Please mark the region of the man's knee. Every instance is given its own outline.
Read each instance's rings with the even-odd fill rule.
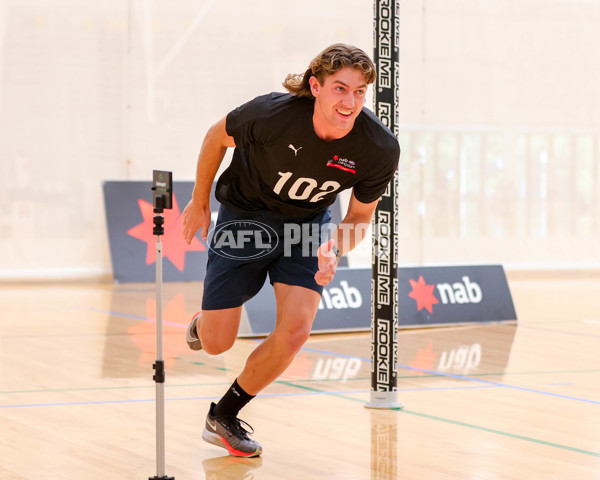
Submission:
[[[231,309],[204,311],[200,321],[200,328],[197,329],[202,346],[202,348],[207,354],[216,355],[223,353],[232,347],[237,337],[241,312],[241,307]]]
[[[221,338],[216,338],[212,336],[208,335],[202,335],[201,333],[200,338],[202,344],[202,348],[207,354],[212,355],[218,355],[227,351],[232,347],[235,341],[235,336],[233,339]]]
[[[290,326],[282,329],[278,332],[280,339],[284,342],[287,349],[290,353],[295,355],[302,347],[306,342],[310,336],[313,318],[306,317],[306,318],[297,319],[296,321],[292,322]]]

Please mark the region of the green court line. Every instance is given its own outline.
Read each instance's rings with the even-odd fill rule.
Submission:
[[[600,457],[600,453],[568,446],[534,438],[502,431],[485,427],[436,416],[414,411],[403,409],[402,412],[408,414],[439,421],[490,433],[516,439],[527,441],[529,442],[561,449],[577,453],[598,457]]]
[[[501,376],[505,375],[508,376],[531,375],[547,375],[560,374],[583,373],[596,373],[600,372],[600,369],[595,369],[589,370],[555,371],[545,371],[523,372],[507,372],[485,373],[480,373],[468,374],[469,377]],[[426,375],[409,375],[399,376],[396,378],[412,379],[431,378],[442,377],[446,377],[446,375],[441,375],[430,374]]]
[[[0,391],[0,394],[34,393],[44,393],[76,391],[112,390],[131,389],[156,389],[155,383],[149,383],[148,385],[128,386],[97,387],[77,388],[51,389],[30,390],[14,391]],[[165,384],[168,388],[175,387],[192,387],[215,386],[230,385],[232,382],[216,382],[214,383],[192,384]]]
[[[76,391],[110,390],[155,388],[155,384],[151,383],[147,385],[129,386],[95,387],[79,388],[47,389],[0,391],[0,394],[40,393]],[[562,374],[579,373],[595,373],[600,372],[599,368],[594,370],[549,371],[533,372],[490,373],[470,374],[470,377],[498,376],[505,375],[509,376],[518,375]],[[326,382],[353,381],[359,381],[370,380],[371,377],[355,377],[353,378],[299,379],[292,381],[296,383]],[[217,386],[224,385],[229,385],[231,382],[218,382],[216,383],[188,384],[166,384],[166,388],[187,387]],[[438,378],[447,378],[443,375],[406,375],[396,377],[399,379],[415,379]],[[218,370],[229,371],[221,367],[213,367]],[[199,362],[191,362],[197,365],[206,365]],[[274,383],[287,383],[278,380]]]
[[[526,441],[528,442],[560,449],[572,452],[598,457],[600,457],[600,453],[542,440],[486,427],[436,416],[403,408],[391,408],[393,410],[408,414],[455,425],[506,437]],[[292,382],[287,382],[279,381],[285,385],[319,393],[324,393],[344,399],[364,404],[369,402],[346,395],[333,392],[328,392],[302,385],[296,385]]]

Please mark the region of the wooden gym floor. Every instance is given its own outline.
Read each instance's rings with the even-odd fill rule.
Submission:
[[[370,390],[370,335],[365,333],[313,336],[284,375],[243,410],[241,417],[253,426],[265,452],[261,459],[236,459],[200,439],[208,403],[219,398],[243,366],[244,359],[257,344],[256,339],[239,339],[231,352],[215,357],[189,351],[184,340],[185,326],[200,303],[201,284],[165,284],[166,436],[166,474],[179,480],[208,479],[304,480],[477,479],[600,479],[600,276],[566,278],[508,278],[519,317],[519,323],[400,331],[399,340],[399,400],[405,404],[404,411],[364,409]],[[155,357],[155,293],[153,284],[0,285],[0,480],[46,480],[145,479],[156,475],[154,383],[151,370]]]

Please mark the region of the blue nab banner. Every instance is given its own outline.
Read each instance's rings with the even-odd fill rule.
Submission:
[[[473,266],[417,267],[400,268],[398,276],[399,320],[399,327],[407,326],[458,324],[517,320],[517,317],[504,270],[501,265],[477,265]]]
[[[462,324],[515,321],[517,317],[504,270],[501,265],[480,265],[476,266],[413,267],[399,268],[398,279],[398,328],[414,328],[422,326],[458,325]],[[371,268],[339,268],[332,283],[325,288],[312,332],[330,332],[371,330],[370,300],[371,290]],[[274,328],[275,312],[275,299],[271,286],[265,286],[256,297],[245,304],[245,316],[240,329],[240,336],[267,335]]]

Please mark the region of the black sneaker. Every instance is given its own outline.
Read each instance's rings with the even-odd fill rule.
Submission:
[[[212,402],[207,416],[202,437],[207,442],[219,446],[228,450],[229,454],[238,457],[254,457],[262,454],[262,446],[257,442],[250,439],[248,435],[254,433],[252,427],[244,421],[232,416],[216,416],[211,413],[216,405]],[[249,428],[251,430],[246,430],[243,425]]]
[[[202,312],[197,312],[194,316],[188,327],[186,334],[186,340],[190,349],[197,351],[202,349],[202,345],[197,333],[196,324]]]

